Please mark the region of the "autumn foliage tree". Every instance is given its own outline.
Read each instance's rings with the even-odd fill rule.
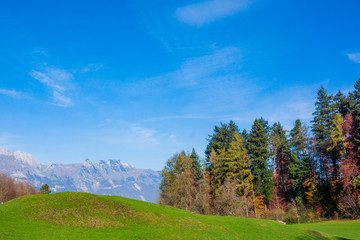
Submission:
[[[356,217],[360,215],[360,78],[355,85],[355,90],[345,95],[339,91],[336,95],[328,94],[323,85],[317,93],[317,99],[311,127],[307,127],[300,119],[296,120],[293,128],[289,132],[277,121],[269,128],[269,123],[262,117],[255,119],[249,131],[239,129],[235,122],[220,123],[209,136],[205,152],[204,164],[200,164],[200,159],[193,149],[191,154],[180,153],[176,155],[168,161],[162,173],[161,194],[159,202],[199,213],[238,216],[271,217],[278,219],[279,213],[282,220],[287,219],[291,222],[300,222],[307,218],[310,220],[315,218],[339,216],[348,217]]]
[[[0,175],[0,203],[5,202],[18,197],[25,195],[33,194],[37,194],[39,193],[30,183],[22,181],[16,181],[12,178],[2,173]]]

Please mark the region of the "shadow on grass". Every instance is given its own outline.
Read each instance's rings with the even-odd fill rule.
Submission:
[[[327,240],[331,239],[342,240],[351,240],[353,239],[346,238],[335,236],[327,236],[319,232],[310,230],[306,231],[308,234],[304,236],[300,237],[299,237],[296,239],[303,240],[310,240],[308,239],[315,240]]]

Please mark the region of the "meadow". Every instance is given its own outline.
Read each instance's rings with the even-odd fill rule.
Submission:
[[[295,225],[283,225],[274,221],[257,219],[201,215],[191,213],[171,207],[134,200],[116,196],[107,196],[84,193],[63,193],[35,195],[29,195],[18,198],[0,205],[0,239],[116,239],[340,239],[360,239],[360,221],[323,222],[319,223]]]

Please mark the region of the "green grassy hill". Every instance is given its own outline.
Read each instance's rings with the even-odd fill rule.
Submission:
[[[25,196],[0,205],[0,239],[111,239],[334,239],[328,235],[298,227],[282,225],[272,221],[231,217],[209,216],[198,215],[170,207],[143,202],[115,196],[106,196],[83,193],[56,193],[58,194]]]
[[[293,227],[301,229],[305,229],[325,233],[336,237],[339,239],[360,239],[360,221],[348,221],[342,220],[344,221],[328,221],[313,223],[303,224],[297,225],[293,225]]]

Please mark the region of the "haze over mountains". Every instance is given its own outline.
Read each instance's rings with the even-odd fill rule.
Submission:
[[[5,173],[14,178],[28,181],[38,189],[44,184],[48,184],[53,192],[75,191],[111,195],[116,195],[145,201],[152,202],[157,202],[161,177],[160,172],[148,169],[138,169],[130,165],[119,160],[101,160],[95,163],[87,159],[83,163],[42,165],[38,160],[31,155],[20,151],[12,152],[4,148],[0,148],[0,173]]]

